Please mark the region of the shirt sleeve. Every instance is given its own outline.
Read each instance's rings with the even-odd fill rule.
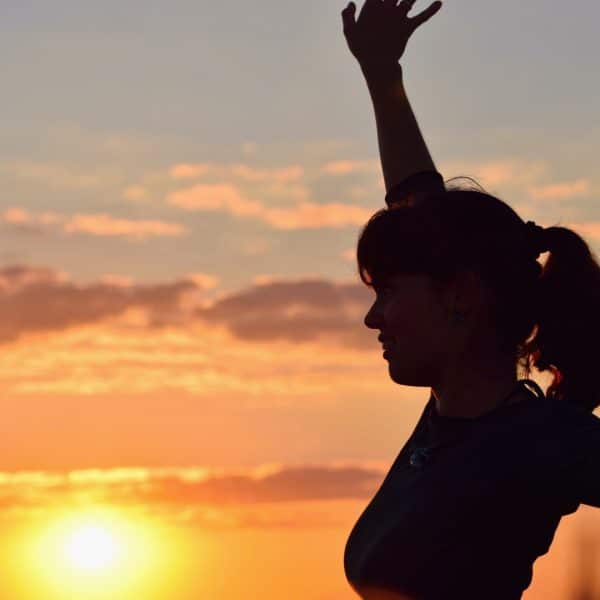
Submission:
[[[445,187],[443,177],[438,171],[431,170],[414,173],[401,182],[391,187],[385,197],[386,205],[391,208],[398,205],[413,205],[418,194],[424,194],[437,193],[445,191]]]
[[[573,500],[578,503],[600,508],[600,419],[594,413],[586,413],[581,415],[572,433],[574,442],[574,455],[569,465],[568,479],[574,496]]]

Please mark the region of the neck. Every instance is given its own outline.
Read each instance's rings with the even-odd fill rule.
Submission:
[[[486,359],[480,357],[476,362],[470,361],[468,370],[461,371],[456,364],[447,369],[445,376],[440,383],[432,386],[432,392],[435,398],[436,409],[438,414],[442,416],[476,418],[498,407],[516,387],[518,381],[514,359],[495,357]],[[526,391],[516,391],[506,404],[517,402],[527,397]]]

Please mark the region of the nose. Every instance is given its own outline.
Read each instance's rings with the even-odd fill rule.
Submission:
[[[381,322],[381,314],[377,311],[376,306],[377,303],[375,301],[367,313],[364,318],[364,323],[367,328],[374,329],[382,329]]]

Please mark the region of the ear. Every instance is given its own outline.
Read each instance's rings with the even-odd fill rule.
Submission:
[[[465,269],[458,272],[453,280],[447,284],[444,295],[444,299],[446,306],[447,314],[452,315],[456,312],[466,315],[473,315],[478,313],[482,310],[484,303],[484,292],[483,283],[480,276],[476,271],[469,269]]]

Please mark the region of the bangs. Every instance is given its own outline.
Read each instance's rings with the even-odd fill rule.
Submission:
[[[421,210],[417,207],[404,206],[380,210],[372,216],[361,232],[357,246],[357,265],[360,278],[369,287],[382,287],[395,274],[426,274],[440,278],[449,272],[448,265],[453,264],[450,245],[444,238],[441,223],[431,215],[429,211]]]

